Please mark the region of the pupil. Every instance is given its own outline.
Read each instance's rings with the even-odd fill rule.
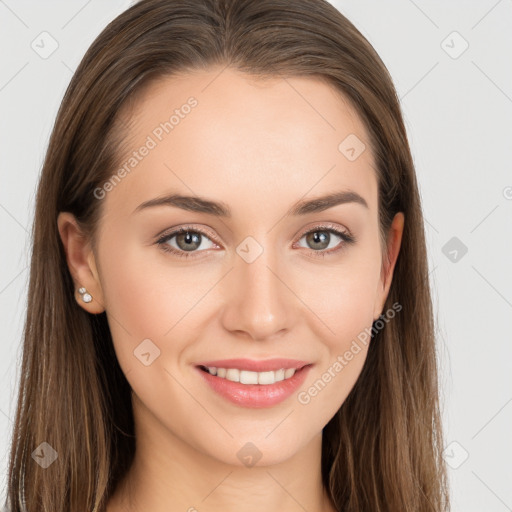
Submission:
[[[182,250],[188,251],[196,249],[200,244],[199,235],[189,232],[187,232],[177,237],[178,244]],[[184,244],[180,243],[182,240],[182,236],[184,239]],[[188,244],[194,244],[192,247]]]
[[[309,235],[310,239],[309,241],[313,246],[313,248],[323,249],[327,247],[329,242],[329,235],[324,231],[320,231],[318,232],[314,232]],[[317,246],[318,247],[314,247],[316,244]]]

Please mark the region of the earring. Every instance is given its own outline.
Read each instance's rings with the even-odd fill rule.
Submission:
[[[92,297],[88,292],[87,294],[86,288],[82,287],[78,289],[78,293],[82,296],[82,300],[86,303],[88,303],[92,301]]]

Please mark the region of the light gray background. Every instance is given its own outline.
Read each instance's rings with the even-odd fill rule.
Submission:
[[[390,71],[400,96],[416,165],[427,224],[429,259],[438,329],[443,411],[446,439],[445,456],[450,466],[453,512],[500,512],[512,509],[512,346],[511,342],[512,314],[512,67],[512,0],[452,1],[332,1],[372,43]],[[8,444],[10,439],[19,372],[20,344],[26,305],[31,224],[33,219],[35,186],[55,116],[68,82],[89,45],[107,23],[130,5],[130,1],[44,1],[0,0],[0,104],[1,108],[0,143],[0,305],[2,328],[0,370],[0,500],[4,502]],[[45,30],[59,43],[56,51],[45,60],[31,48]]]

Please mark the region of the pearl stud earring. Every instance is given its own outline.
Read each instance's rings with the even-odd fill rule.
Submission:
[[[87,292],[86,288],[82,287],[78,289],[78,292],[82,297],[83,302],[88,303],[92,301],[92,296],[88,293]]]

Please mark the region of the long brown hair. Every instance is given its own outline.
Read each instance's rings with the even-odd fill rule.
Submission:
[[[323,483],[337,509],[346,512],[439,512],[449,509],[446,471],[441,454],[443,446],[439,404],[435,337],[422,213],[415,172],[397,95],[387,70],[368,40],[339,12],[324,0],[141,0],[112,21],[91,45],[71,80],[59,110],[40,177],[33,228],[33,246],[20,382],[8,477],[8,501],[12,512],[101,512],[134,458],[135,442],[130,387],[117,362],[105,313],[91,316],[75,302],[74,287],[57,227],[58,212],[72,212],[93,244],[102,202],[94,199],[94,190],[114,174],[125,133],[117,115],[123,105],[153,79],[213,65],[229,66],[259,77],[314,76],[326,81],[352,103],[367,128],[377,167],[380,230],[384,240],[395,213],[404,211],[405,223],[401,247],[385,309],[398,302],[403,311],[373,335],[364,369],[349,396],[323,431],[322,470]],[[56,454],[57,460],[44,470],[35,459]]]

